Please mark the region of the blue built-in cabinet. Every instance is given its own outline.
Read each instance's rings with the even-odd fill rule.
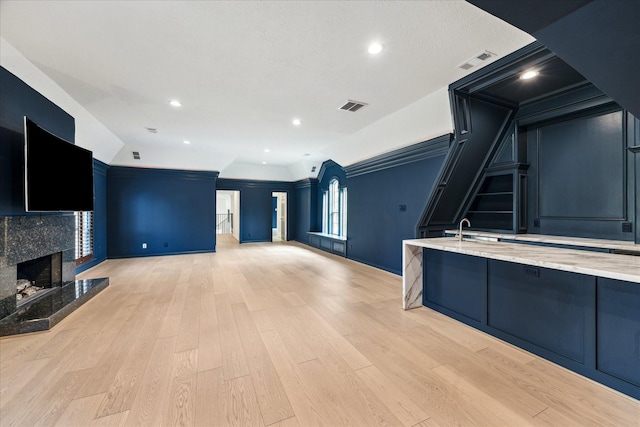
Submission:
[[[545,268],[429,249],[425,249],[423,259],[423,305],[440,312],[636,398],[640,397],[640,284]]]
[[[486,303],[486,294],[487,266],[486,259],[467,255],[451,253],[440,251],[428,250],[427,259],[430,267],[425,269],[424,279],[429,285],[425,287],[423,295],[425,305],[432,304],[466,318],[473,322],[486,322],[484,307]]]
[[[597,354],[597,370],[640,387],[640,295],[639,284],[603,278],[598,278],[597,285],[596,301],[597,313],[596,334],[598,339]]]

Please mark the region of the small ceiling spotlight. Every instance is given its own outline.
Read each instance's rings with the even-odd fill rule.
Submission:
[[[188,140],[184,140],[183,143],[189,145],[190,143],[190,141]]]
[[[537,71],[531,70],[524,73],[520,76],[520,79],[524,80],[528,80],[534,78],[540,74]]]
[[[296,119],[298,118],[294,119],[293,119],[292,123],[297,126],[301,125],[301,123],[300,119]]]
[[[176,100],[171,100],[169,101],[170,105],[171,105],[175,107],[179,107],[183,105],[182,104],[180,101]]]
[[[368,48],[368,52],[373,55],[376,55],[380,53],[383,49],[383,45],[379,43],[375,42],[373,43],[371,43]]]
[[[263,164],[261,165],[265,165],[268,163],[265,161],[260,162]]]
[[[269,153],[270,151],[270,149],[266,148],[264,150],[265,153]]]

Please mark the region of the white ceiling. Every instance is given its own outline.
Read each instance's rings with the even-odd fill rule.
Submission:
[[[113,158],[100,160],[119,165],[215,170],[232,177],[257,178],[266,176],[260,169],[270,168],[268,176],[301,178],[308,166],[330,158],[347,164],[434,136],[426,130],[396,139],[404,126],[420,126],[420,120],[410,108],[468,73],[455,67],[487,49],[501,57],[533,41],[532,37],[465,2],[456,0],[426,1],[1,1],[0,35],[43,72],[125,144]],[[356,113],[337,110],[349,98],[370,104]],[[386,48],[375,57],[366,50],[371,41],[380,41]],[[169,99],[179,99],[184,105],[178,109],[169,105]],[[143,160],[134,161],[130,151],[140,151]],[[294,126],[291,119],[300,118],[302,126]],[[440,116],[451,117],[449,111],[437,111]],[[157,134],[149,133],[145,127],[157,128]],[[451,128],[448,119],[442,128]]]

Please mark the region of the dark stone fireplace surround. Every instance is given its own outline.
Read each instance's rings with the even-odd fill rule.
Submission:
[[[75,281],[75,218],[73,214],[42,214],[37,215],[0,217],[0,336],[48,329],[93,296],[108,286],[108,278],[79,281]],[[15,297],[19,263],[49,255],[61,252],[61,285],[58,291],[31,304],[25,304],[25,308],[18,308]]]
[[[61,215],[44,214],[40,215],[20,216],[0,217],[0,301],[16,293],[17,269],[17,264],[56,253],[62,252],[62,282],[70,282],[75,280],[75,263],[74,258],[75,236],[75,219],[73,215]]]

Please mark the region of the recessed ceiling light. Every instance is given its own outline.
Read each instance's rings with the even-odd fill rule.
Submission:
[[[173,100],[169,101],[170,105],[175,106],[173,107],[178,107],[182,106],[182,103],[180,101],[176,100]]]
[[[379,54],[383,49],[383,45],[379,43],[375,42],[371,44],[370,44],[368,48],[368,52],[373,55]]]
[[[183,143],[188,145],[189,143],[190,145],[190,141],[188,140],[184,140]]]
[[[266,165],[268,163],[266,161],[262,161],[262,165]]]
[[[540,74],[536,71],[531,70],[524,73],[520,76],[520,79],[525,80],[531,79],[539,75]]]
[[[292,123],[297,126],[299,126],[301,123],[300,119],[293,119]]]
[[[265,153],[269,153],[270,151],[271,150],[267,148],[265,149],[264,150]]]

